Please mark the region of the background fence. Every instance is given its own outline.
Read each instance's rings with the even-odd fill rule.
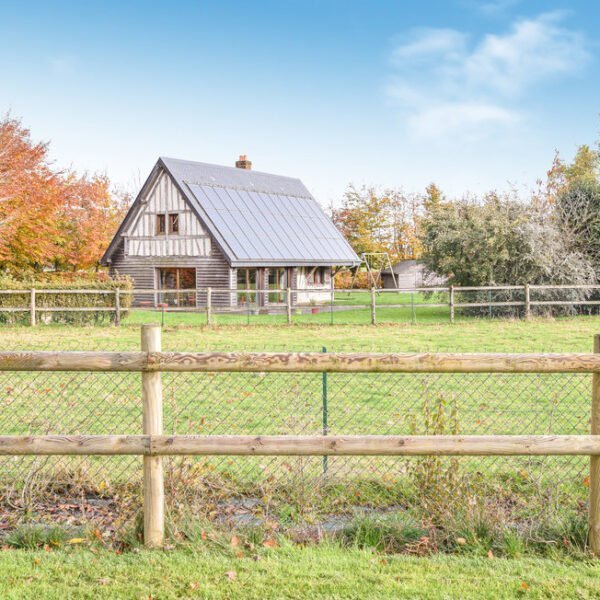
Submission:
[[[587,435],[590,430],[591,366],[583,364],[582,372],[484,372],[432,372],[325,372],[271,372],[266,368],[253,372],[167,372],[162,374],[164,433],[171,435],[402,435]],[[231,526],[282,520],[281,505],[312,508],[330,522],[338,512],[391,509],[416,520],[418,506],[431,516],[491,511],[503,522],[522,528],[585,515],[589,484],[589,460],[586,456],[418,457],[394,456],[180,456],[164,459],[168,518],[191,510],[195,517],[219,519]],[[108,536],[123,535],[124,528],[130,527],[140,509],[142,459],[137,456],[98,457],[4,456],[2,460],[3,497],[0,530],[9,529],[23,517],[76,525],[93,524]],[[0,417],[1,435],[137,435],[142,433],[142,383],[138,372],[38,372],[5,370],[0,373],[3,407]],[[537,369],[529,356],[517,358],[527,371]],[[277,517],[268,512],[279,502]],[[570,370],[567,362],[556,370]]]
[[[287,323],[346,324],[367,324],[427,321],[452,321],[466,317],[506,317],[529,318],[537,315],[598,314],[600,306],[600,285],[530,285],[526,284],[488,287],[442,287],[399,290],[390,289],[352,290],[251,290],[208,288],[188,290],[143,289],[85,290],[0,290],[0,322],[36,325],[42,323],[113,323],[119,325],[123,319],[134,324],[156,319],[156,312],[161,313],[162,323],[215,324]],[[87,298],[85,305],[77,305],[81,298]],[[296,303],[299,294],[305,302]],[[59,296],[64,305],[56,302]]]

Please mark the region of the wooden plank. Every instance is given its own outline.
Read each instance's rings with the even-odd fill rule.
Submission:
[[[0,455],[134,455],[150,454],[150,437],[141,435],[47,435],[45,436],[0,436]]]
[[[141,352],[63,352],[41,351],[21,351],[9,352],[0,352],[0,371],[129,371],[134,372],[143,370],[147,363],[148,357],[147,353]]]
[[[467,436],[457,435],[443,436],[366,436],[362,435],[334,436],[210,436],[198,435],[180,436],[158,435],[100,435],[80,436],[47,435],[43,436],[0,436],[0,455],[143,455],[147,458],[155,458],[165,455],[249,455],[272,456],[372,455],[409,456],[443,455],[494,456],[533,455],[581,455],[600,456],[600,435],[537,435]]]
[[[530,289],[544,289],[548,290],[559,289],[600,289],[600,285],[596,284],[576,284],[572,285],[566,284],[562,284],[558,285],[530,285]]]
[[[254,353],[232,352],[174,353],[151,353],[148,358],[148,369],[178,372],[373,372],[504,373],[588,373],[600,370],[600,357],[591,353],[551,354],[506,354],[492,353],[488,354],[448,353],[398,353],[394,354],[374,353],[272,353],[262,352]]]
[[[89,294],[113,294],[115,290],[109,289],[36,289],[38,294],[82,294],[84,295]]]
[[[538,354],[418,353],[276,353],[212,352],[190,353],[162,352],[72,352],[32,351],[26,352],[3,351],[0,355],[0,371],[131,371],[204,372],[363,372],[468,373],[585,373],[600,372],[600,356],[592,353]]]
[[[596,555],[600,554],[600,457],[594,455],[590,460],[590,486],[589,509],[589,540],[591,552]],[[591,434],[596,435],[600,434],[600,373],[594,373],[592,377],[592,395],[591,418]],[[594,335],[594,353],[600,354],[600,335]]]
[[[158,547],[163,544],[164,536],[164,484],[163,461],[161,456],[144,456],[143,462],[144,480],[144,497],[143,502],[144,524],[144,542],[147,547]],[[163,428],[163,405],[161,375],[159,372],[143,372],[142,377],[143,433],[148,436],[161,435]],[[147,324],[142,326],[141,337],[141,343],[142,351],[147,353],[161,351],[161,327],[156,324]]]
[[[212,326],[212,290],[209,286],[209,288],[207,288],[206,297],[206,310],[207,322],[207,326]]]
[[[555,305],[559,306],[560,305],[600,305],[600,301],[582,300],[573,300],[569,301],[531,301],[530,304],[539,306],[544,305],[550,306]]]
[[[184,455],[256,455],[265,456],[364,455],[402,455],[406,456],[429,455],[467,455],[471,456],[534,455],[600,455],[600,435],[590,436],[527,435],[503,436],[338,436],[156,436],[152,438],[151,452],[155,454]]]
[[[370,293],[370,299],[371,321],[371,325],[376,325],[376,305],[375,288],[371,286]]]
[[[487,307],[518,306],[524,306],[524,301],[507,301],[505,302],[488,302],[460,303],[456,303],[455,307],[459,308],[478,307]]]
[[[36,326],[36,291],[33,287],[30,292],[30,326]]]
[[[115,320],[114,322],[115,326],[120,326],[121,322],[121,307],[120,294],[120,290],[121,289],[117,288],[114,293],[115,293]]]
[[[39,313],[48,312],[114,312],[116,307],[49,307],[37,306],[37,310]]]

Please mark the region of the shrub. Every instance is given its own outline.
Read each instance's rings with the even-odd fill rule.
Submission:
[[[114,307],[115,295],[99,292],[109,290],[130,290],[132,286],[131,279],[124,277],[112,278],[104,274],[98,274],[93,277],[70,273],[68,274],[43,274],[27,279],[18,280],[8,276],[0,276],[0,290],[22,291],[22,293],[0,294],[0,323],[11,324],[30,324],[30,314],[28,310],[21,312],[2,312],[2,308],[30,308],[30,289],[40,290],[36,291],[36,313],[39,322],[47,324],[55,323],[81,325],[88,324],[96,324],[114,321],[115,315],[114,311],[44,311],[44,308],[77,308]],[[131,304],[131,294],[121,294],[120,299],[123,318]],[[88,294],[69,292],[69,290],[83,290],[99,290],[98,294]],[[41,290],[59,290],[58,293],[46,293]]]
[[[425,266],[428,270],[449,276],[449,282],[456,286],[479,286],[541,284],[595,284],[594,266],[582,252],[570,246],[553,216],[545,211],[513,199],[490,194],[479,203],[466,200],[442,204],[432,210],[424,223]],[[587,290],[568,290],[536,291],[536,300],[580,300],[590,296]],[[487,292],[469,293],[469,301],[482,303],[512,300],[522,302],[522,298],[513,298],[511,290],[504,292],[494,292],[493,299],[488,298]],[[517,315],[523,306],[494,308],[494,313],[509,316]],[[485,314],[487,307],[467,309],[472,314]],[[561,310],[572,312],[573,306],[566,306]],[[456,301],[463,301],[462,295]]]
[[[346,270],[336,273],[334,280],[334,285],[336,289],[342,289],[342,290],[355,288],[360,289],[371,289],[373,278],[378,282],[379,276],[378,271],[372,270],[372,277],[367,270],[359,270],[359,271],[355,279],[353,272]]]

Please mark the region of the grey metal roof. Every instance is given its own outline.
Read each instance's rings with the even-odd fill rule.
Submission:
[[[301,181],[295,178],[265,173],[258,171],[218,165],[161,157],[160,160],[176,180],[180,183],[189,183],[213,185],[218,185],[224,187],[230,187],[303,197],[311,197],[310,193]]]
[[[160,158],[162,163],[174,179],[182,192],[222,249],[232,266],[245,266],[352,265],[359,264],[360,260],[346,241],[299,179],[236,168],[165,158]]]

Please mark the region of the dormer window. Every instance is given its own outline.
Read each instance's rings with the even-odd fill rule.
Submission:
[[[166,213],[156,214],[156,235],[165,235],[167,232],[167,224],[168,226],[168,233],[177,235],[179,232],[179,214],[175,213],[171,213],[167,215]]]

